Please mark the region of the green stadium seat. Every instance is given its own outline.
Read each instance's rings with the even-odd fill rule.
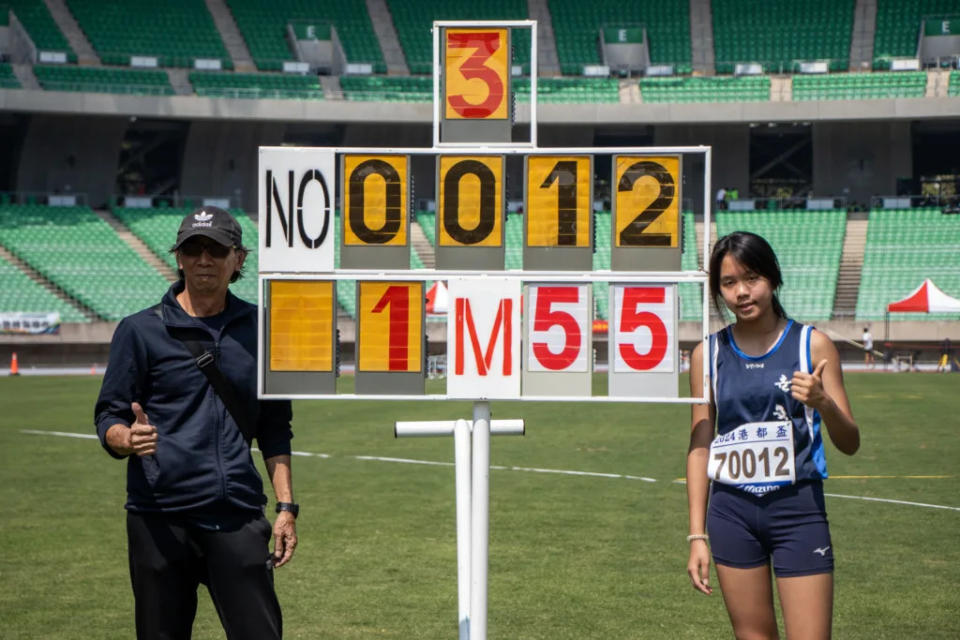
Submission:
[[[887,303],[902,299],[929,276],[947,295],[960,296],[960,253],[956,250],[960,243],[960,217],[944,214],[937,208],[872,210],[869,215],[861,281],[855,314],[858,320],[883,320]],[[960,320],[960,314],[923,314],[897,313],[890,316],[891,320]]]
[[[917,57],[918,35],[923,17],[957,15],[960,10],[956,0],[876,0],[876,29],[874,43],[874,69],[889,69],[889,59],[899,57]]]
[[[226,0],[228,5],[243,36],[258,69],[263,70],[280,70],[284,61],[294,60],[294,56],[287,42],[287,26],[292,21],[313,21],[333,24],[349,63],[370,63],[376,73],[385,73],[386,67],[378,41],[364,2],[338,2],[334,0]]]
[[[342,76],[339,81],[346,100],[351,101],[403,102],[432,102],[433,96],[433,82],[432,77]]]
[[[12,11],[28,33],[38,51],[61,52],[66,54],[68,62],[77,62],[76,54],[72,49],[51,15],[45,3],[41,0],[5,0],[2,4],[7,6]]]
[[[925,72],[904,72],[845,73],[825,75],[795,76],[793,80],[792,96],[794,101],[823,100],[854,100],[890,98],[924,97],[927,81]]]
[[[797,211],[793,210],[770,210],[766,211],[736,212],[725,211],[717,213],[717,234],[722,236],[735,231],[750,231],[765,237],[778,256],[784,279],[779,298],[790,317],[806,322],[829,320],[832,312],[846,226],[846,212],[842,210]]]
[[[855,0],[768,0],[761,5],[749,0],[713,0],[712,9],[716,70],[720,73],[731,73],[736,63],[761,62],[769,72],[788,72],[794,70],[796,61],[823,60],[829,61],[831,70],[842,70],[848,68]]]
[[[49,207],[41,205],[5,205],[0,208],[0,243],[69,295],[107,320],[116,320],[156,303],[168,285],[167,281],[119,238],[113,230],[87,207]]]
[[[273,73],[225,73],[196,71],[189,74],[189,79],[197,95],[201,96],[258,99],[263,98],[292,99],[323,99],[324,95],[317,76]]]
[[[21,86],[19,81],[14,74],[12,66],[8,63],[0,63],[0,88],[8,88],[19,89]]]
[[[620,103],[618,80],[610,78],[581,78],[540,78],[537,85],[538,91],[538,102],[543,103]],[[516,78],[515,83],[517,102],[526,103],[530,101],[530,84],[528,78]]]
[[[523,0],[487,0],[481,3],[469,3],[456,0],[420,0],[413,2],[402,0],[389,0],[388,5],[410,72],[414,74],[432,74],[433,47],[431,29],[433,20],[521,20],[527,18],[527,3]],[[513,64],[522,66],[525,73],[529,73],[530,53],[530,38],[528,29],[513,29],[512,34]]]
[[[556,41],[558,56],[563,74],[579,75],[584,65],[601,64],[599,33],[603,26],[614,25],[619,26],[646,25],[651,61],[655,64],[673,64],[677,73],[688,73],[692,70],[691,59],[689,4],[685,2],[664,3],[653,0],[634,0],[628,3],[617,0],[597,0],[587,3],[577,0],[549,0],[548,4],[550,9]]]
[[[60,314],[61,322],[68,323],[80,323],[89,322],[88,318],[74,307],[31,279],[22,271],[0,256],[0,312],[56,312]]]
[[[61,65],[34,65],[34,73],[41,87],[46,90],[114,93],[140,95],[172,95],[174,91],[165,72],[157,70],[139,70],[81,67]]]
[[[169,0],[159,3],[148,0],[127,0],[123,2],[105,3],[98,0],[70,0],[69,7],[84,33],[105,64],[128,65],[132,56],[156,56],[160,66],[181,67],[192,67],[196,58],[219,59],[223,68],[232,68],[232,64],[211,16],[203,0]]]
[[[749,76],[739,77],[728,76],[724,77],[684,77],[646,78],[639,81],[642,98],[645,103],[671,102],[676,103],[769,101],[770,91],[770,79],[765,76]]]

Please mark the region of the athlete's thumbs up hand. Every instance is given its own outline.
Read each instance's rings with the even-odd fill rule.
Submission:
[[[156,452],[157,444],[157,431],[155,426],[149,423],[149,419],[139,403],[133,401],[131,408],[135,417],[135,422],[130,425],[130,447],[133,453],[139,456],[151,455]]]
[[[819,362],[812,373],[794,372],[791,383],[791,394],[793,398],[812,408],[820,410],[830,401],[823,387],[822,376],[828,360],[824,359]]]

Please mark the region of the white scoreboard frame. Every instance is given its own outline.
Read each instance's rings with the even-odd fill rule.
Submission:
[[[260,195],[259,200],[260,264],[258,294],[259,325],[257,350],[258,364],[257,375],[258,397],[265,399],[417,400],[487,400],[568,402],[702,404],[710,397],[708,367],[702,367],[702,397],[648,396],[558,396],[526,395],[467,398],[462,395],[438,394],[323,394],[301,393],[291,394],[265,393],[264,330],[266,324],[265,283],[270,280],[313,280],[332,281],[347,280],[380,281],[481,280],[496,278],[519,281],[520,285],[547,283],[581,284],[594,282],[672,285],[687,282],[700,284],[702,297],[701,340],[706,352],[709,329],[709,298],[708,275],[705,270],[687,271],[554,271],[505,270],[486,272],[471,270],[403,269],[362,269],[318,271],[307,265],[294,264],[278,270],[263,270],[265,231],[268,219],[264,206],[271,194],[265,192],[265,167],[259,166]],[[710,256],[711,194],[711,146],[625,147],[531,147],[526,142],[508,146],[479,144],[407,148],[337,147],[261,147],[261,153],[281,153],[302,159],[308,156],[310,166],[326,166],[332,171],[330,190],[335,194],[342,177],[338,175],[340,154],[388,156],[417,155],[454,156],[610,155],[656,156],[661,155],[703,155],[705,168],[703,202],[705,232],[703,236],[703,256]],[[333,244],[335,235],[330,233],[327,240]],[[330,219],[336,220],[331,210]],[[682,235],[678,240],[682,248]]]

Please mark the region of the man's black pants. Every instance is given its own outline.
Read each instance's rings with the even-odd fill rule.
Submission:
[[[229,640],[268,640],[282,638],[281,610],[273,586],[273,574],[268,544],[272,532],[270,523],[263,516],[255,517],[236,530],[215,531],[198,528],[162,515],[128,513],[127,520],[130,572],[136,603],[136,630],[138,640],[185,640],[190,638],[197,605],[197,590],[200,583],[206,584]]]

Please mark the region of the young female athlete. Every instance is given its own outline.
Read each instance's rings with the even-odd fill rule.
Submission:
[[[752,233],[735,232],[718,240],[709,263],[709,287],[722,318],[721,302],[735,315],[735,323],[710,336],[708,354],[698,344],[691,356],[691,393],[700,396],[703,367],[708,367],[711,390],[710,405],[693,405],[690,445],[687,460],[690,553],[687,570],[694,589],[710,595],[709,562],[712,551],[725,603],[737,638],[778,638],[772,593],[771,562],[782,607],[787,637],[791,640],[829,638],[831,631],[833,588],[833,550],[825,512],[822,481],[827,475],[820,426],[824,426],[837,449],[851,456],[859,448],[859,430],[847,401],[837,349],[823,333],[789,319],[775,294],[783,282],[777,259],[766,240]]]

